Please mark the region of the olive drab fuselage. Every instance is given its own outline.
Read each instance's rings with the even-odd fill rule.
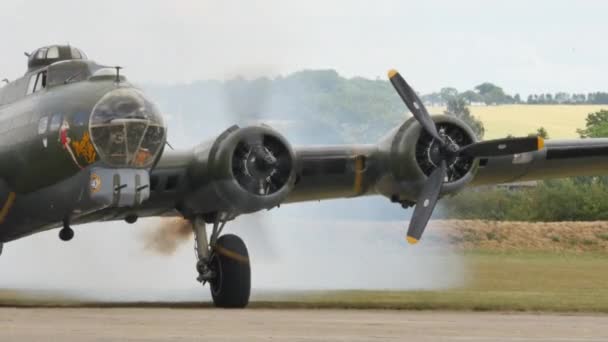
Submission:
[[[108,203],[95,204],[91,199],[97,190],[95,182],[99,182],[105,171],[95,173],[91,170],[132,170],[134,186],[140,188],[147,183],[147,174],[159,157],[165,144],[165,126],[157,109],[115,69],[99,65],[83,58],[74,59],[60,54],[64,59],[44,61],[38,50],[30,59],[28,72],[21,78],[0,89],[0,242],[12,239],[61,224],[65,220],[73,219],[89,211],[101,208]],[[61,53],[69,47],[56,47]],[[55,47],[48,47],[47,54]]]

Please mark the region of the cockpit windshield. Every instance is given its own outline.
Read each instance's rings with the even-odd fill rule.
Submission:
[[[91,63],[87,61],[75,60],[65,61],[56,63],[48,67],[48,86],[51,87],[68,83],[73,83],[85,80],[91,75]]]
[[[90,121],[91,138],[101,158],[110,166],[121,167],[150,167],[161,151],[166,139],[165,126],[161,115],[155,105],[145,98],[141,92],[132,88],[120,88],[105,95],[94,108]]]

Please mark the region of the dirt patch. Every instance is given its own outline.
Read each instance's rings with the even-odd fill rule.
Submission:
[[[557,252],[566,252],[570,251],[583,252],[593,252],[608,253],[608,221],[582,222],[506,222],[475,220],[436,220],[431,222],[429,229],[443,231],[439,238],[460,249],[482,249],[503,251],[530,250]]]

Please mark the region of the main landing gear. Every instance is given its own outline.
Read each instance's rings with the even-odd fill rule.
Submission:
[[[195,235],[195,249],[198,261],[196,267],[199,275],[197,280],[203,284],[209,282],[213,301],[216,307],[227,308],[244,308],[249,301],[251,286],[251,272],[248,251],[244,242],[238,236],[230,234],[219,236],[228,220],[227,216],[223,214],[216,214],[210,237],[208,239],[204,217],[196,217],[192,222]]]

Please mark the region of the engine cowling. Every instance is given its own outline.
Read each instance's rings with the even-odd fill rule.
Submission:
[[[408,120],[381,143],[381,148],[387,157],[387,161],[390,170],[389,179],[381,188],[381,192],[390,197],[403,202],[415,200],[428,176],[439,166],[439,147],[437,143],[421,126],[413,117]],[[473,179],[478,167],[478,162],[475,158],[464,156],[456,156],[447,161],[447,176],[441,191],[442,195],[460,190]],[[475,134],[467,124],[452,116],[438,115],[433,117],[438,131],[444,138],[454,142],[456,146],[465,146],[477,141]]]
[[[190,171],[192,177],[198,180],[196,195],[190,202],[190,207],[196,206],[198,211],[210,212],[217,211],[224,211],[236,214],[248,213],[279,206],[293,188],[295,181],[295,157],[292,147],[283,136],[268,126],[252,126],[241,128],[237,126],[233,126],[220,135],[212,144],[201,145],[194,153],[196,160],[193,167]]]

